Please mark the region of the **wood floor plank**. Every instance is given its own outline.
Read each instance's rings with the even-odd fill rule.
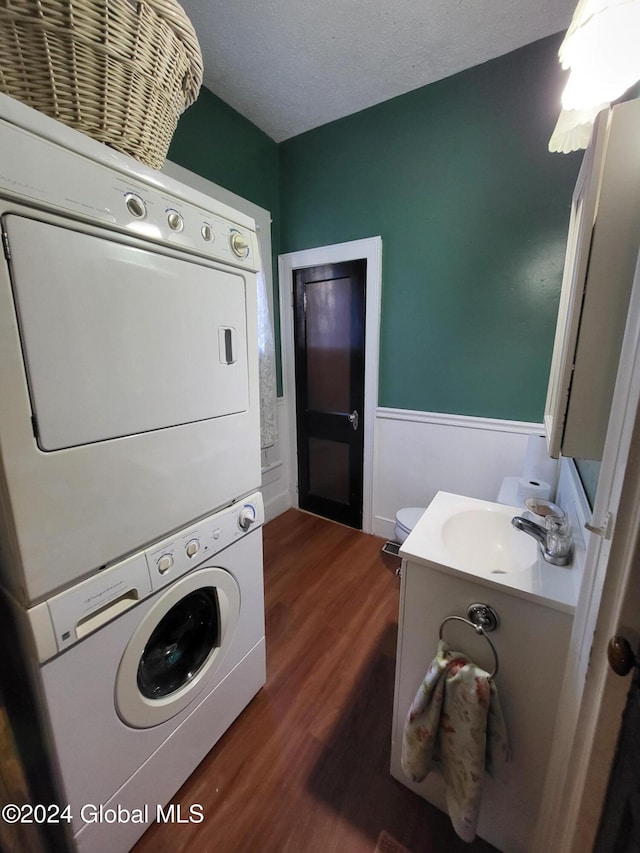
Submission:
[[[295,510],[289,510],[264,527],[267,683],[172,800],[186,811],[192,803],[202,803],[206,819],[199,825],[152,825],[133,850],[139,853],[372,853],[383,830],[413,853],[489,853],[494,848],[478,839],[469,846],[456,837],[448,818],[389,776],[389,767],[399,583],[394,574],[395,561],[381,554],[382,540]]]

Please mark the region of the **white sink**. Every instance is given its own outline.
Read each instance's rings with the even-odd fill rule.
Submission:
[[[511,526],[512,517],[523,514],[524,509],[444,492],[438,492],[399,551],[402,556],[419,557],[427,562],[468,574],[509,584],[517,577],[521,577],[538,564],[538,543],[529,535]]]
[[[451,564],[455,566],[466,566],[468,570],[493,575],[504,575],[529,569],[537,560],[537,543],[532,537],[517,530],[511,524],[511,518],[520,512],[510,507],[507,512],[501,511],[501,506],[497,505],[496,509],[484,507],[479,509],[463,509],[453,514],[444,521],[441,530],[442,543],[449,554]]]
[[[573,567],[557,567],[545,562],[537,542],[529,535],[512,527],[510,519],[525,512],[522,507],[510,506],[440,491],[435,496],[400,549],[400,555],[409,562],[457,576],[466,591],[467,582],[508,592],[520,597],[534,600],[573,613],[579,591],[582,572],[575,569],[575,557]],[[478,593],[471,586],[453,608],[452,613],[471,602]]]

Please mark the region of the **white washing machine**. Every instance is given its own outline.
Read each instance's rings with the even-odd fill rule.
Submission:
[[[69,805],[75,844],[84,853],[116,853],[128,851],[145,829],[265,682],[264,606],[261,526],[264,519],[261,495],[257,493],[226,510],[213,514],[28,610],[25,615],[39,662],[39,686],[53,743],[54,763],[59,771],[62,802]],[[207,818],[196,808],[192,817],[198,822]]]

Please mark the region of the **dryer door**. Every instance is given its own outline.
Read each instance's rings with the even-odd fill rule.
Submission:
[[[33,413],[37,421],[37,439],[42,450],[55,451],[245,412],[249,406],[245,277],[239,273],[169,256],[121,242],[107,234],[101,237],[15,215],[3,217],[10,249],[12,281]]]
[[[175,583],[155,602],[134,633],[124,653],[117,673],[115,694],[117,711],[124,723],[137,728],[147,728],[165,722],[188,706],[206,686],[210,686],[228,651],[238,622],[240,606],[240,591],[232,575],[220,568],[204,568],[191,573]]]

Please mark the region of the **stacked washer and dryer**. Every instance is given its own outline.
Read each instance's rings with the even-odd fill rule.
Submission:
[[[258,252],[254,222],[241,214],[0,94],[0,216],[4,254],[0,268],[0,528],[2,592],[16,613],[29,647],[63,807],[68,803],[73,843],[80,851],[127,851],[265,682],[265,658],[260,479],[256,282]],[[146,815],[147,821],[103,820],[118,811]]]

